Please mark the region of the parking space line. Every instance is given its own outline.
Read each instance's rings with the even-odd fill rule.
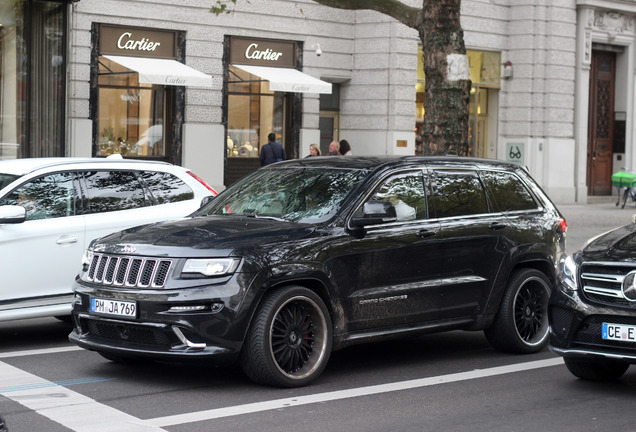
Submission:
[[[142,420],[96,401],[83,395],[0,361],[0,395],[16,402],[76,432],[155,432],[166,431],[160,427],[149,424]],[[21,385],[25,389],[18,389]]]
[[[7,358],[28,356],[66,352],[82,350],[82,348],[75,346],[70,346],[66,347],[62,347],[42,349],[30,350],[17,351],[2,353],[0,353],[0,358]]]
[[[547,367],[563,364],[563,359],[559,357],[548,359],[491,368],[425,378],[350,389],[254,403],[196,412],[162,417],[147,420],[146,424],[164,427],[216,419],[226,417],[318,403],[398,391],[482,378]]]

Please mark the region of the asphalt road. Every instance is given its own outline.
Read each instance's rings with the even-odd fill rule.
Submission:
[[[324,374],[314,385],[300,389],[279,389],[256,386],[247,380],[236,367],[217,368],[150,364],[139,366],[124,366],[111,363],[94,353],[75,349],[65,340],[70,327],[53,319],[38,319],[11,323],[0,323],[0,414],[4,416],[11,432],[194,431],[322,431],[578,431],[633,430],[633,408],[636,397],[636,368],[632,367],[620,382],[596,384],[580,381],[569,374],[561,360],[548,351],[526,356],[502,354],[490,348],[481,332],[455,332],[356,346],[334,353]]]
[[[311,386],[300,389],[279,389],[256,386],[247,380],[237,367],[216,368],[155,364],[124,366],[111,363],[95,353],[78,349],[67,341],[70,325],[49,318],[0,323],[0,413],[7,422],[10,432],[197,431],[304,431],[418,431],[584,431],[633,430],[633,408],[636,397],[636,367],[631,367],[623,379],[615,383],[588,383],[571,376],[560,359],[548,351],[526,356],[503,354],[490,348],[481,332],[453,332],[357,346],[334,353],[323,376]],[[568,223],[567,248],[572,253],[589,237],[631,221],[635,207],[618,208],[612,203],[589,205],[559,206]]]

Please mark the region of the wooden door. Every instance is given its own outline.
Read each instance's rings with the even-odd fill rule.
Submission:
[[[592,51],[592,64],[590,78],[590,94],[588,128],[588,147],[587,178],[588,194],[593,195],[611,195],[612,158],[613,150],[614,93],[615,85],[615,52]]]

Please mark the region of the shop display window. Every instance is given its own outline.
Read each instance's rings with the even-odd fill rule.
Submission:
[[[66,68],[67,20],[68,7],[66,3],[43,1],[4,0],[0,2],[0,102],[0,160],[31,157],[64,156],[65,150]]]
[[[267,137],[269,133],[274,132],[278,141],[285,146],[284,125],[285,101],[284,95],[269,90],[269,82],[261,79],[240,69],[230,66],[230,79],[228,83],[228,116],[227,157],[232,158],[259,158],[260,150],[268,141]]]
[[[166,158],[166,132],[165,128],[166,110],[169,89],[164,86],[139,83],[138,74],[100,55],[99,62],[98,91],[99,109],[97,136],[96,156],[107,156],[115,153],[138,158]]]

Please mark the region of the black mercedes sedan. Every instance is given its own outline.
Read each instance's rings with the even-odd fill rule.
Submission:
[[[522,167],[500,161],[449,157],[319,157],[281,162],[262,168],[237,182],[189,217],[125,230],[94,241],[88,249],[74,287],[73,314],[74,328],[69,340],[120,364],[141,359],[172,361],[239,362],[247,376],[261,384],[289,387],[305,386],[321,374],[332,351],[354,343],[458,329],[483,330],[495,349],[528,354],[544,349],[548,341],[547,304],[556,279],[557,264],[564,255],[566,223],[560,213]]]
[[[549,305],[549,317],[551,324],[550,349],[563,357],[568,370],[575,376],[587,380],[601,381],[618,379],[626,372],[630,364],[636,364],[636,224],[630,224],[605,233],[589,240],[583,248],[561,262],[558,288],[554,292]]]

